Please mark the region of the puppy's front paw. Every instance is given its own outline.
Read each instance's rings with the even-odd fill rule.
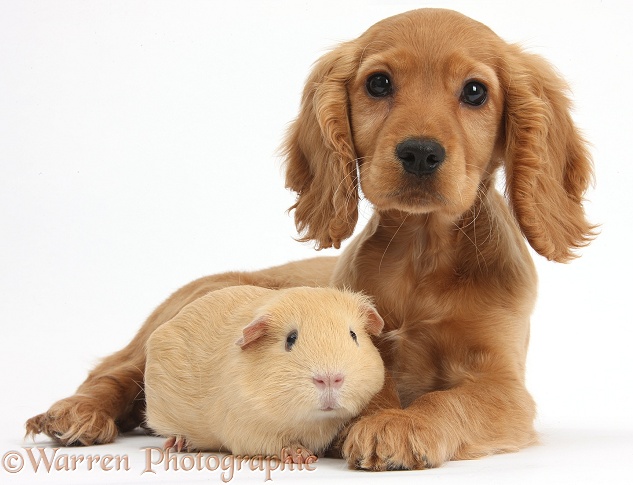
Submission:
[[[65,446],[102,444],[113,442],[119,432],[115,420],[92,399],[84,396],[75,395],[57,402],[46,412],[29,419],[26,423],[26,435],[33,437],[42,432]]]
[[[421,418],[406,410],[391,409],[381,411],[375,414],[361,418],[351,428],[343,446],[343,455],[351,467],[361,469],[377,471],[423,469],[438,466],[444,461],[441,451],[430,435],[428,428],[423,423]]]

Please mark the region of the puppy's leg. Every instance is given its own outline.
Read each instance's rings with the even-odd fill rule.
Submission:
[[[26,424],[27,437],[43,433],[64,445],[87,445],[112,442],[119,433],[133,429],[142,423],[144,406],[143,377],[145,362],[145,344],[153,331],[176,315],[182,307],[209,292],[230,286],[241,285],[252,285],[274,288],[294,286],[327,286],[336,258],[316,258],[311,260],[296,262],[252,273],[229,273],[202,278],[187,285],[177,291],[153,312],[128,346],[103,360],[90,374],[74,395],[56,402],[48,411],[28,420]]]
[[[343,446],[350,430],[354,424],[364,417],[377,413],[383,410],[394,409],[401,409],[401,405],[394,380],[389,372],[385,370],[385,380],[382,388],[372,399],[365,409],[358,416],[347,422],[325,452],[325,457],[338,458],[343,457]]]
[[[26,424],[26,432],[30,437],[43,432],[63,445],[88,445],[112,442],[119,433],[133,429],[139,425],[144,407],[142,384],[142,361],[122,351],[104,360],[89,376],[74,395],[54,403],[48,411],[28,420]]]
[[[236,282],[226,275],[198,280],[180,289],[153,312],[128,346],[103,360],[80,386],[74,395],[54,403],[48,411],[28,420],[26,424],[27,435],[33,436],[42,432],[64,445],[87,445],[112,442],[118,434],[135,428],[142,422],[144,409],[143,376],[145,361],[145,344],[149,336],[158,326],[172,318],[185,305],[209,291],[227,286]]]
[[[415,400],[408,408],[384,410],[362,418],[352,426],[343,447],[343,454],[351,467],[378,471],[387,470],[420,469],[440,466],[446,460],[474,458],[494,453],[515,451],[536,441],[533,423],[535,408],[533,401],[522,383],[510,380],[503,383],[497,379],[483,378],[449,390],[431,392]]]

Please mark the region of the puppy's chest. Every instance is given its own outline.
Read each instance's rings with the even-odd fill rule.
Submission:
[[[379,311],[385,320],[385,331],[396,331],[404,327],[413,325],[417,327],[436,324],[452,317],[456,306],[455,299],[459,297],[454,280],[442,274],[429,274],[421,277],[406,269],[399,271],[384,273],[360,279],[356,284],[360,289],[374,298]]]
[[[403,271],[398,278],[395,274],[391,278],[370,277],[364,279],[363,290],[372,296],[385,323],[383,335],[377,343],[387,367],[395,378],[402,401],[408,402],[429,391],[452,387],[454,378],[451,369],[446,367],[446,362],[455,358],[456,347],[467,345],[465,341],[455,341],[454,323],[457,318],[456,310],[459,306],[459,300],[463,295],[455,284],[442,274],[437,274],[417,279],[417,275],[407,274]]]

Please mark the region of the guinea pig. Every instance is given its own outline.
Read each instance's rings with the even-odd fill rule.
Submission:
[[[292,460],[297,460],[296,449],[304,457],[323,452],[347,420],[359,414],[384,384],[384,368],[382,360],[370,337],[380,334],[384,323],[367,297],[360,294],[329,288],[312,288],[304,287],[274,290],[250,286],[235,286],[211,292],[189,304],[151,335],[146,348],[147,363],[145,373],[146,425],[158,434],[169,437],[164,446],[192,450],[227,451],[240,456],[279,456],[290,449]]]

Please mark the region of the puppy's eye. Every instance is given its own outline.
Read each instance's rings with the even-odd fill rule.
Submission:
[[[350,335],[356,344],[358,345],[358,342],[356,333],[354,331],[350,330]]]
[[[469,81],[464,87],[461,96],[461,101],[468,105],[477,107],[483,105],[487,98],[487,89],[485,85],[479,82],[475,81]]]
[[[296,330],[291,332],[287,335],[286,340],[285,347],[286,351],[290,351],[296,342],[298,337],[298,333]]]
[[[377,73],[368,77],[366,84],[366,88],[369,95],[376,98],[384,97],[389,95],[393,92],[393,88],[391,80],[387,74],[381,73]]]

